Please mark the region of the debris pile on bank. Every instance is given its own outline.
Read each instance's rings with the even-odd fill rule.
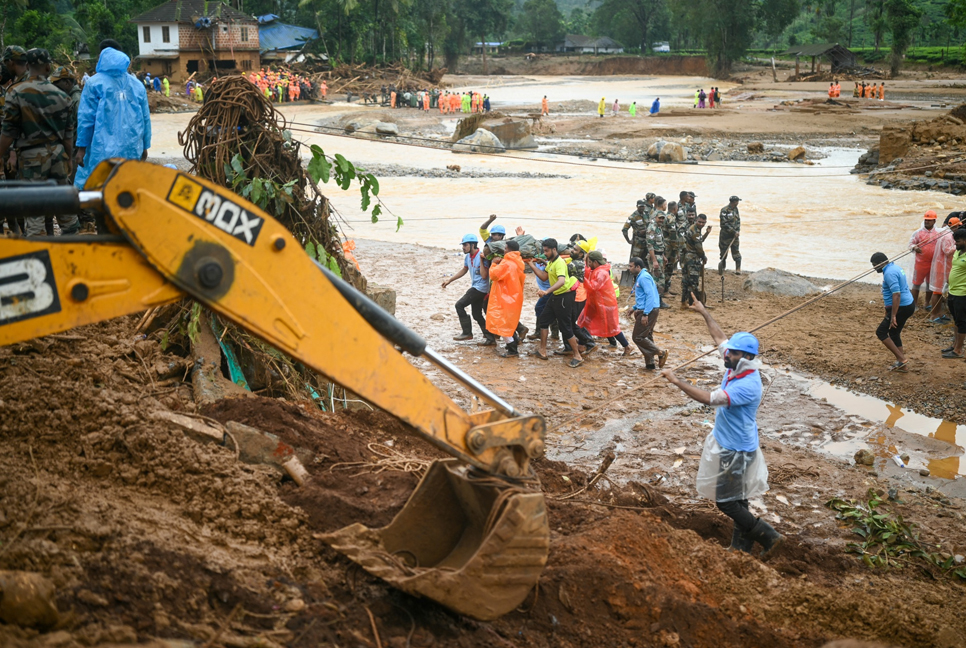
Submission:
[[[877,184],[882,187],[905,190],[934,190],[960,195],[966,193],[966,103],[945,114],[930,120],[915,121],[909,124],[885,126],[882,130],[879,143],[861,156],[852,173],[870,173],[867,184]]]
[[[333,69],[309,74],[314,85],[326,81],[329,94],[342,94],[350,92],[355,95],[369,94],[374,96],[380,93],[383,87],[395,86],[397,92],[415,92],[428,89],[442,87],[441,80],[447,72],[447,68],[435,68],[428,72],[416,73],[399,63],[382,67],[374,67],[361,64],[355,65],[343,64]]]

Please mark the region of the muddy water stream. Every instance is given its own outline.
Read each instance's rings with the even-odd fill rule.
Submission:
[[[396,233],[395,221],[372,224],[358,210],[356,197],[336,196],[334,202],[352,227],[349,236],[454,248],[464,233],[473,232],[489,214],[497,214],[510,232],[518,225],[538,237],[568,238],[575,232],[600,239],[600,246],[615,260],[625,262],[630,248],[621,236],[621,227],[637,200],[650,190],[671,199],[684,189],[696,192],[699,211],[707,213],[714,230],[708,243],[716,250],[718,214],[733,193],[742,198],[742,248],[745,269],[775,267],[811,276],[845,278],[866,270],[871,253],[881,250],[891,255],[903,249],[927,208],[945,213],[959,207],[953,196],[935,193],[888,191],[868,185],[845,169],[861,154],[856,150],[835,150],[819,164],[808,167],[790,164],[764,165],[747,163],[684,166],[627,164],[530,153],[511,153],[501,157],[459,155],[448,152],[321,136],[306,138],[363,164],[394,162],[415,166],[440,168],[457,163],[465,170],[556,173],[567,177],[555,178],[432,179],[412,177],[383,178],[380,196],[392,213],[403,218],[405,225]]]
[[[600,246],[616,261],[625,262],[630,248],[621,235],[621,226],[639,198],[650,190],[672,200],[682,189],[696,192],[699,211],[706,213],[714,229],[708,243],[716,251],[718,214],[733,193],[741,197],[742,247],[745,269],[753,270],[771,266],[812,276],[845,278],[867,269],[870,255],[879,250],[892,254],[903,249],[927,208],[943,214],[962,207],[961,201],[946,193],[889,191],[865,184],[864,179],[848,173],[861,151],[847,148],[824,150],[827,157],[813,165],[721,162],[684,165],[625,163],[523,151],[497,155],[468,155],[407,145],[298,131],[294,135],[305,142],[319,144],[329,153],[339,152],[358,164],[396,164],[424,169],[442,169],[449,165],[460,165],[466,174],[474,171],[559,174],[559,178],[506,177],[453,179],[406,176],[382,178],[380,198],[391,213],[405,222],[398,232],[395,219],[388,215],[375,225],[359,209],[358,194],[327,191],[345,221],[348,237],[410,242],[454,249],[464,233],[473,232],[489,214],[497,214],[510,232],[518,225],[538,237],[568,238],[575,232],[600,239]],[[155,139],[151,155],[180,155],[176,132],[183,129],[191,115],[153,115]],[[623,89],[647,81],[617,77],[610,79],[569,79],[562,85],[554,78],[560,99],[598,94],[598,85]],[[332,106],[296,106],[283,108],[288,117],[306,125],[348,111],[365,114],[365,107],[344,104]],[[544,86],[526,86],[527,79],[505,83],[508,91],[534,93]],[[674,77],[661,79],[665,86],[679,84]],[[692,84],[697,80],[681,77],[680,83]]]

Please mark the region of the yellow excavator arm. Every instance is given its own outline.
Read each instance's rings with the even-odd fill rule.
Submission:
[[[372,573],[406,591],[431,598],[456,611],[479,619],[492,619],[516,607],[536,582],[546,561],[549,535],[542,493],[532,485],[529,461],[544,454],[545,423],[541,416],[524,415],[427,346],[424,340],[359,292],[310,258],[287,229],[249,202],[226,189],[173,169],[135,161],[108,161],[95,168],[83,192],[68,186],[16,186],[0,189],[4,215],[30,216],[75,213],[81,206],[100,212],[111,235],[0,240],[0,344],[4,345],[143,310],[188,295],[331,380],[405,422],[418,435],[455,458],[435,463],[391,525],[375,530],[356,524],[323,538]],[[422,374],[395,347],[428,360],[493,408],[467,413]]]

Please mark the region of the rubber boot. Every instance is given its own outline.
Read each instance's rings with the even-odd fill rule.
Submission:
[[[753,542],[757,542],[764,548],[760,556],[762,559],[766,559],[778,549],[784,541],[784,537],[780,534],[769,524],[765,521],[759,518],[754,527],[747,534],[747,538]]]
[[[501,354],[504,357],[515,357],[519,356],[518,343],[515,339],[513,342],[506,345],[505,353]]]
[[[722,259],[719,263],[718,268],[718,273],[719,275],[723,275],[726,267],[726,259]]]
[[[754,545],[754,541],[741,532],[736,525],[734,525],[731,543],[727,551],[742,551],[751,555]]]
[[[737,262],[736,265],[735,274],[737,275],[741,275],[741,267],[740,262]]]

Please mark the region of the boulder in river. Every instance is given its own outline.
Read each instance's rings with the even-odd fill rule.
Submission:
[[[788,152],[788,160],[794,160],[805,159],[807,151],[803,146],[799,146],[794,149]]]
[[[781,295],[800,297],[819,293],[821,290],[803,277],[772,268],[768,268],[753,273],[744,281],[744,289],[759,292],[768,292]]]
[[[648,158],[655,159],[659,159],[660,154],[663,148],[667,143],[663,141],[658,141],[650,145],[646,153]]]
[[[394,136],[399,134],[398,126],[396,124],[389,122],[378,122],[374,125],[376,133],[383,135],[390,135]]]
[[[453,147],[453,151],[459,153],[504,153],[506,149],[498,137],[488,130],[480,128],[476,130],[473,134],[458,141]]]
[[[508,150],[529,149],[536,149],[538,146],[531,133],[529,122],[521,120],[509,120],[509,119],[500,124],[488,123],[486,128],[495,135]]]
[[[681,144],[670,142],[672,143],[666,143],[661,150],[658,158],[660,162],[682,162],[686,160],[687,156],[687,151]]]

